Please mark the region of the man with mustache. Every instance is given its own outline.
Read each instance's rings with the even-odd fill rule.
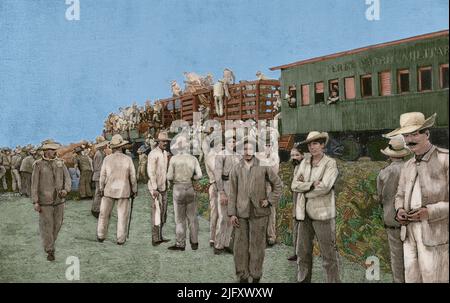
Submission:
[[[390,137],[402,134],[408,147],[416,156],[407,161],[402,169],[395,201],[396,219],[401,225],[401,239],[403,243],[405,266],[405,282],[415,283],[422,282],[428,283],[433,282],[449,282],[448,230],[449,226],[449,188],[449,161],[448,150],[434,146],[430,141],[430,129],[435,123],[436,113],[426,120],[424,114],[417,112],[411,112],[400,115],[400,127],[385,136]]]

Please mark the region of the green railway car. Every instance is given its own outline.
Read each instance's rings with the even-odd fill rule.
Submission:
[[[375,160],[380,158],[379,148],[387,143],[380,135],[399,127],[399,118],[402,113],[413,111],[423,112],[427,117],[436,112],[438,114],[435,126],[432,130],[432,141],[440,146],[448,147],[448,115],[449,93],[448,87],[449,37],[447,30],[361,48],[275,67],[270,70],[281,70],[281,84],[282,96],[286,96],[282,108],[282,135],[295,135],[295,140],[302,140],[310,130],[328,131],[332,138],[329,147],[330,153],[348,160],[354,160],[361,156],[369,156]]]

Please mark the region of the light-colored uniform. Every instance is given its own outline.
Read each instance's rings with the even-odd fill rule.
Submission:
[[[176,246],[181,247],[185,247],[186,243],[186,220],[188,224],[190,232],[190,244],[198,244],[198,230],[199,226],[197,214],[197,210],[196,195],[192,183],[192,179],[199,180],[202,176],[202,174],[199,162],[195,157],[187,153],[181,153],[171,157],[166,179],[173,182],[173,199],[176,228]]]
[[[219,201],[222,193],[229,197],[230,193],[230,184],[229,179],[230,173],[235,165],[239,162],[239,156],[232,154],[227,154],[226,149],[217,154],[216,159],[214,173],[218,196],[218,226],[215,238],[215,249],[223,249],[227,247],[231,248],[232,244],[232,237],[233,227],[229,219],[227,211],[227,204],[223,204]]]
[[[19,154],[14,154],[11,158],[11,168],[12,184],[12,188],[13,192],[17,192],[15,191],[21,192],[21,185],[20,168],[22,160],[22,156]]]
[[[147,163],[148,185],[149,192],[158,191],[159,195],[156,201],[151,197],[153,201],[151,210],[152,212],[152,241],[155,242],[163,241],[162,228],[166,222],[167,216],[167,178],[168,156],[168,152],[159,148],[157,145],[149,154]]]
[[[127,225],[129,213],[130,197],[133,193],[137,194],[137,185],[135,168],[132,159],[118,150],[112,154],[105,157],[101,170],[100,177],[100,189],[103,193],[103,197],[101,203],[97,231],[97,237],[101,239],[105,239],[107,232],[111,213],[115,201],[117,201],[117,211],[118,215],[117,228],[117,243],[125,243],[127,232]]]
[[[449,220],[449,159],[448,150],[433,146],[424,156],[420,162],[413,158],[406,162],[402,169],[398,188],[395,200],[395,209],[404,208],[406,212],[423,207],[427,208],[429,218],[416,222],[409,222],[406,226],[402,226],[401,237],[403,244],[405,267],[405,283],[436,282],[449,283],[449,254],[448,250]]]
[[[21,192],[28,197],[31,195],[31,178],[33,170],[33,165],[35,161],[35,159],[33,156],[29,155],[30,156],[25,157],[22,162],[20,167],[21,181]]]
[[[210,243],[214,244],[215,240],[218,222],[218,195],[216,183],[214,174],[215,168],[215,164],[217,152],[213,149],[211,149],[205,158],[205,166],[206,170],[209,180],[209,188],[210,214]]]

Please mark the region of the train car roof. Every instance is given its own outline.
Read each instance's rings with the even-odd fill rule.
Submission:
[[[332,59],[343,56],[348,55],[354,54],[362,52],[369,50],[381,48],[419,40],[432,38],[442,36],[449,36],[449,30],[444,30],[420,35],[393,41],[372,45],[351,50],[345,51],[323,56],[313,58],[299,61],[284,65],[269,68],[273,71],[276,70],[282,70],[306,64],[311,63]]]

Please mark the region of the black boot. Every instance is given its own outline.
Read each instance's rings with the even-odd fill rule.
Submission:
[[[54,261],[55,259],[55,257],[54,252],[48,252],[47,259],[49,261]]]

